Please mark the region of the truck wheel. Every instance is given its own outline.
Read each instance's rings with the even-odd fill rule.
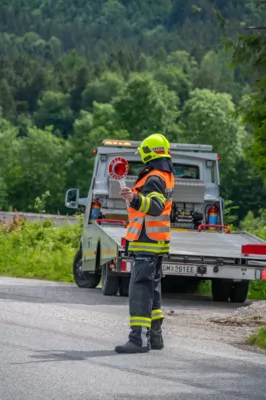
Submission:
[[[84,271],[82,271],[82,249],[79,249],[75,256],[73,263],[73,274],[74,280],[76,284],[79,288],[96,288],[99,283],[101,278],[100,274],[94,274]]]
[[[129,293],[129,287],[130,277],[120,277],[119,280],[119,288],[118,286],[119,293],[121,297],[128,297]]]
[[[228,301],[230,297],[233,284],[234,283],[230,280],[222,279],[213,279],[212,282],[212,296],[214,301],[221,302],[228,302]]]
[[[244,303],[247,297],[248,293],[249,285],[249,281],[244,280],[240,282],[234,282],[232,290],[231,289],[230,299],[232,303]]]
[[[102,291],[103,295],[108,296],[116,296],[118,290],[119,278],[118,276],[112,276],[110,273],[109,265],[107,264],[106,264],[102,266]]]

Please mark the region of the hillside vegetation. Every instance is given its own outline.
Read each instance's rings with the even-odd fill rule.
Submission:
[[[0,7],[0,160],[0,209],[7,210],[16,208],[21,211],[33,210],[35,198],[49,191],[46,212],[64,212],[64,194],[67,187],[80,187],[82,196],[87,194],[93,165],[92,151],[105,137],[143,139],[146,135],[156,132],[164,132],[171,141],[210,143],[221,156],[222,195],[236,205],[235,213],[238,224],[250,210],[258,216],[261,208],[265,208],[266,194],[262,179],[249,159],[244,156],[251,139],[250,128],[243,125],[241,119],[232,117],[238,106],[246,103],[250,97],[257,74],[245,74],[245,69],[241,66],[234,69],[229,67],[230,55],[224,53],[218,41],[221,36],[235,37],[245,25],[263,22],[266,15],[265,9],[257,10],[252,1],[234,0],[229,1],[213,0],[184,1],[180,0],[120,0],[75,0],[56,1],[48,0],[2,0]]]

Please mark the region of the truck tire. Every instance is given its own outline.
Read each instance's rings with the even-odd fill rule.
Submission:
[[[232,290],[231,289],[230,299],[232,303],[244,303],[246,300],[248,293],[249,285],[249,281],[245,280],[244,280],[240,282],[234,282]]]
[[[222,279],[213,279],[212,282],[212,293],[213,301],[222,302],[228,302],[231,294],[233,284],[232,280]]]
[[[82,249],[79,249],[75,256],[73,263],[73,277],[76,284],[79,288],[96,288],[99,283],[101,278],[100,274],[85,272],[87,271],[82,271]]]
[[[116,296],[118,289],[119,281],[119,277],[117,276],[112,276],[110,273],[109,265],[107,264],[106,264],[102,266],[102,291],[103,295],[108,296]]]
[[[129,293],[129,287],[130,277],[120,277],[119,280],[119,288],[118,286],[119,293],[121,297],[128,297]]]

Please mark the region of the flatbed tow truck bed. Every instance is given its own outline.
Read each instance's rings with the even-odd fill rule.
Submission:
[[[171,233],[170,252],[170,256],[187,256],[193,258],[194,262],[198,258],[215,258],[230,259],[255,258],[248,256],[243,256],[242,251],[242,245],[249,244],[266,243],[265,241],[249,233],[244,231],[227,234],[227,233],[210,232],[178,231],[173,230]],[[119,246],[121,243],[121,238],[125,237],[126,228],[118,227],[106,227],[102,226],[102,228],[106,234],[116,241]]]
[[[173,230],[171,233],[170,253],[163,258],[162,269],[163,276],[171,275],[193,277],[205,280],[210,279],[214,280],[221,279],[231,280],[236,282],[244,280],[247,281],[261,279],[266,279],[266,255],[243,254],[242,249],[242,245],[266,244],[263,240],[245,231],[230,233],[220,233],[213,231],[204,231],[200,232],[194,231],[179,231]],[[101,226],[102,233],[108,236],[117,246],[119,253],[118,257],[120,261],[112,265],[112,273],[122,274],[131,272],[133,259],[130,255],[125,253],[120,240],[125,237],[126,229],[122,227]]]

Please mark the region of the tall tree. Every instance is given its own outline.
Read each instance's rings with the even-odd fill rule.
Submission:
[[[245,26],[250,33],[240,35],[236,43],[230,40],[227,44],[233,52],[233,63],[235,66],[244,65],[248,71],[256,71],[257,77],[257,81],[255,85],[256,91],[250,95],[249,100],[245,102],[240,111],[243,117],[244,122],[252,132],[252,138],[250,146],[246,149],[246,154],[260,174],[266,185],[266,110],[265,106],[266,76],[266,39],[265,32],[266,26]],[[258,1],[261,6],[261,12],[265,11],[266,3],[264,0]]]
[[[83,92],[82,97],[82,108],[92,110],[94,101],[101,103],[107,103],[111,102],[114,97],[118,95],[119,91],[123,88],[124,82],[122,78],[115,73],[105,72],[100,78],[92,81],[88,84]]]
[[[229,94],[214,92],[208,89],[195,89],[191,94],[189,99],[186,103],[183,110],[181,118],[181,123],[184,134],[184,140],[191,143],[212,144],[215,150],[221,157],[221,171],[223,194],[228,198],[229,189],[235,172],[236,160],[242,156],[242,143],[246,136],[246,133],[241,121],[233,118],[233,114],[235,111],[235,107]]]
[[[26,137],[20,138],[16,140],[16,157],[12,161],[12,168],[9,172],[8,193],[9,203],[19,210],[29,211],[29,206],[34,204],[35,198],[42,195],[48,190],[51,195],[48,201],[48,209],[56,214],[58,210],[64,211],[64,206],[63,201],[66,188],[66,184],[68,165],[68,144],[62,139],[55,137],[49,129],[43,130],[35,128],[30,128]]]
[[[0,167],[0,209],[7,209],[11,205],[9,199],[9,191],[12,184],[12,178],[16,172],[16,167],[14,161],[16,161],[18,156],[18,144],[17,139],[18,129],[12,126],[10,122],[3,118],[1,106],[0,108]]]
[[[129,133],[125,130],[119,128],[116,112],[111,104],[102,104],[94,102],[93,113],[82,110],[78,119],[75,120],[73,133],[70,138],[70,153],[71,163],[69,167],[68,184],[72,186],[75,185],[81,190],[82,195],[86,196],[88,191],[90,181],[93,169],[95,156],[93,152],[101,143],[105,138],[124,139],[129,138]]]
[[[44,129],[45,127],[52,126],[54,131],[60,135],[61,133],[65,138],[71,132],[72,126],[74,120],[72,111],[69,105],[70,100],[70,96],[62,93],[47,91],[38,102],[39,107],[34,116],[34,121],[39,128]]]
[[[170,64],[166,66],[161,67],[154,72],[154,78],[158,81],[164,83],[168,88],[170,90],[174,91],[180,100],[182,106],[188,98],[191,87],[191,83],[187,77],[182,70]]]
[[[179,100],[174,92],[170,91],[165,85],[156,81],[151,76],[145,75],[133,74],[122,92],[114,100],[114,107],[117,113],[120,128],[124,129],[131,133],[135,138],[139,140],[152,133],[156,132],[167,133],[172,127],[175,122],[178,115],[178,106]]]

